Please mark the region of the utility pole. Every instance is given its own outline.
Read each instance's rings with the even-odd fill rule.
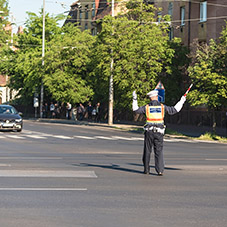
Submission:
[[[114,91],[113,86],[113,66],[114,62],[113,55],[113,51],[111,48],[111,63],[110,67],[111,69],[111,73],[109,81],[109,103],[108,120],[108,125],[112,125],[113,123],[113,95]],[[112,0],[112,17],[114,17],[114,0]]]
[[[43,0],[43,26],[42,41],[42,68],[44,69],[44,65],[45,49],[45,0]],[[44,91],[43,78],[41,78],[41,83],[40,98],[40,118],[42,118],[43,117],[42,110],[44,95]],[[42,71],[44,72],[44,70]]]

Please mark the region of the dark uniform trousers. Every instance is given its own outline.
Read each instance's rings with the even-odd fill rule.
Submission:
[[[164,169],[163,147],[163,136],[161,133],[150,131],[145,131],[144,144],[143,162],[144,166],[144,170],[145,172],[149,172],[149,170],[150,156],[152,151],[152,147],[154,148],[155,162],[155,169],[157,173],[163,173]]]

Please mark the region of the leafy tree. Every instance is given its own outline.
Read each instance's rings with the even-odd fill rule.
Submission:
[[[11,60],[8,64],[9,71],[11,76],[10,81],[10,87],[14,89],[19,91],[19,95],[23,103],[31,103],[33,95],[40,87],[42,78],[45,70],[42,65],[42,26],[43,28],[42,19],[42,10],[39,15],[32,13],[28,13],[28,19],[26,22],[26,26],[23,33],[18,35],[16,48],[18,49],[14,52],[11,52],[10,55]],[[50,42],[56,34],[60,33],[62,31],[58,26],[57,21],[61,18],[55,17],[51,17],[47,13],[45,23],[45,37],[46,43]]]
[[[215,132],[216,125],[216,121],[214,111],[222,108],[227,106],[227,101],[226,103],[227,95],[227,33],[227,28],[225,28],[222,33],[220,39],[220,43],[213,40],[210,41],[210,45],[205,44],[201,45],[197,45],[196,55],[192,59],[193,64],[188,69],[190,78],[191,78],[194,84],[194,88],[192,92],[190,92],[188,96],[192,105],[196,106],[205,104],[213,113],[213,131]]]
[[[136,90],[140,98],[139,103],[144,105],[145,101],[146,93],[155,88],[158,81],[158,75],[168,63],[170,63],[175,51],[169,46],[167,32],[168,28],[167,17],[163,17],[162,23],[157,23],[155,14],[157,10],[153,5],[135,1],[137,2],[130,1],[127,5],[127,13],[116,18],[112,18],[111,16],[106,16],[102,21],[102,31],[98,34],[93,55],[93,66],[94,70],[92,74],[94,78],[95,92],[99,97],[103,97],[107,102],[108,94],[108,79],[113,72],[115,96],[115,105],[120,109],[131,107],[131,99],[132,91]],[[113,71],[112,73],[110,67],[111,57],[114,60]]]
[[[1,59],[0,64],[0,71],[2,75],[7,74],[8,71],[6,66],[8,61],[8,57],[7,59],[6,54],[9,50],[10,51],[9,45],[10,35],[11,31],[9,29],[10,24],[8,16],[9,16],[8,3],[8,1],[6,0],[0,0],[0,55]]]
[[[0,27],[1,25],[0,30],[0,45],[1,47],[5,45],[9,36],[10,31],[8,30],[7,30],[6,26],[9,25],[10,25],[9,19],[8,18],[9,14],[8,5],[8,1],[6,0],[0,0]]]
[[[190,78],[189,79],[187,69],[188,67],[190,62],[190,58],[188,57],[189,53],[189,49],[181,44],[181,40],[179,38],[175,38],[175,39],[170,41],[170,47],[173,48],[174,52],[174,57],[173,57],[171,62],[167,64],[164,70],[159,76],[159,80],[164,84],[165,88],[165,103],[168,105],[172,105],[176,103],[185,91],[186,88],[185,85],[188,86]],[[167,68],[168,70],[165,69]]]
[[[48,51],[46,55],[46,71],[44,79],[44,83],[46,87],[55,99],[64,102],[70,102],[74,104],[87,101],[93,96],[93,91],[90,86],[87,85],[87,65],[90,61],[90,54],[94,40],[94,37],[90,35],[87,31],[81,32],[79,28],[71,24],[67,24],[63,29],[62,33],[58,34],[53,38],[48,47]]]

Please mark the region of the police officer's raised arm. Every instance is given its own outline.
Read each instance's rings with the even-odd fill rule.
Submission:
[[[178,113],[179,112],[180,112],[181,108],[182,109],[184,102],[185,104],[186,98],[185,96],[182,96],[180,100],[174,107]]]
[[[179,102],[176,102],[178,103],[174,106],[166,106],[165,104],[165,110],[169,115],[173,115],[179,112],[180,112],[181,108],[182,110],[183,105],[186,100],[186,97],[184,96],[182,96]]]
[[[133,91],[132,96],[133,96],[133,100],[132,107],[133,111],[137,113],[138,114],[144,114],[145,112],[145,106],[141,107],[138,106],[137,97],[136,91]]]

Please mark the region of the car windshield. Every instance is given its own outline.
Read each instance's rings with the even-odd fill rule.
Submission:
[[[15,110],[16,109],[10,106],[0,106],[0,114],[15,114],[18,112]]]

